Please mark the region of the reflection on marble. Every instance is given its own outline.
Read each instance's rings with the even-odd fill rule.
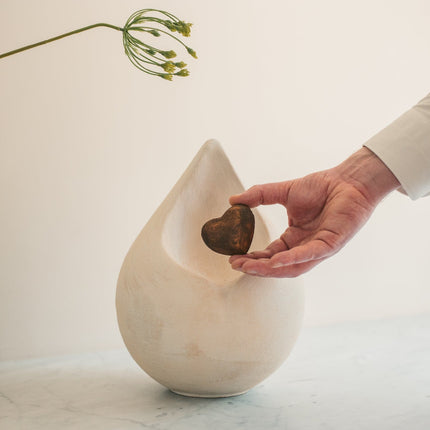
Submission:
[[[156,383],[138,368],[125,350],[94,353],[81,355],[0,363],[0,430],[67,429],[91,430],[166,429],[180,430],[209,429],[287,429],[292,430],[331,429],[426,430],[430,428],[430,315],[374,322],[364,322],[305,329],[289,360],[275,374],[245,395],[223,399],[194,399],[175,395]]]

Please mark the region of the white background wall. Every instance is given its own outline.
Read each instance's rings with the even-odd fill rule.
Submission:
[[[329,0],[281,1],[219,0],[213,3],[194,0],[175,1],[51,0],[2,0],[0,4],[0,53],[99,21],[123,25],[130,14],[143,7],[165,8],[194,23],[190,44],[199,53],[199,61],[189,60],[192,77],[170,83],[138,72],[124,56],[120,33],[102,28],[23,53],[0,61],[0,359],[5,359],[118,347],[122,344],[116,324],[114,302],[116,278],[128,247],[206,139],[214,137],[219,139],[245,185],[288,179],[333,166],[430,91],[430,3],[426,0]],[[379,206],[370,222],[342,252],[304,276],[307,292],[306,325],[430,311],[428,263],[430,252],[430,198],[414,202],[396,192]],[[282,232],[287,221],[280,208],[263,208],[263,212]]]

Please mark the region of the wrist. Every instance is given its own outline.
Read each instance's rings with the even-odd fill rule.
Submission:
[[[400,183],[388,167],[372,151],[365,147],[363,147],[353,154],[336,168],[343,180],[352,184],[363,193],[370,202],[375,204],[382,200],[386,195],[400,187]]]

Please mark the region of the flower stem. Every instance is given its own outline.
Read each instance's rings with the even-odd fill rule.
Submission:
[[[28,45],[12,51],[7,52],[3,54],[0,54],[0,59],[20,52],[39,46],[58,40],[62,38],[66,37],[88,30],[98,27],[106,27],[114,29],[123,32],[125,29],[110,24],[104,23],[98,23],[96,24],[90,25],[70,32],[66,33],[60,35],[34,44]]]

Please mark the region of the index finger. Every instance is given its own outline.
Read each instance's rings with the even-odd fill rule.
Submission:
[[[256,185],[243,192],[243,193],[231,196],[229,200],[230,204],[245,204],[252,208],[261,205],[268,205],[280,203],[281,204],[285,204],[287,200],[289,191],[291,185],[291,181],[283,181],[285,182],[270,183],[266,184]]]

